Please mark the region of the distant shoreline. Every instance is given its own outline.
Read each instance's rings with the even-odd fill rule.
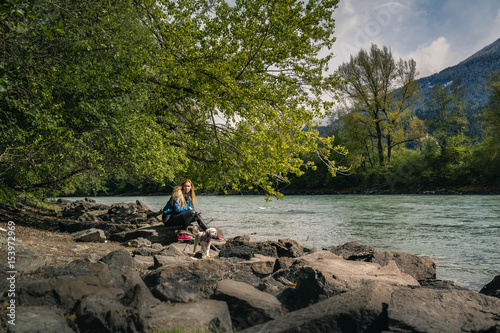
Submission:
[[[423,190],[414,191],[410,190],[388,190],[366,189],[327,190],[323,189],[317,190],[308,190],[282,191],[281,193],[286,196],[301,195],[500,195],[500,188],[467,188],[445,189]],[[130,193],[110,194],[105,194],[101,193],[96,195],[82,194],[62,195],[57,197],[106,197],[149,196],[170,196],[171,192],[140,193],[138,192],[128,192]],[[196,191],[197,195],[202,196],[220,196],[251,195],[264,196],[266,193],[244,192],[232,192],[228,193]]]

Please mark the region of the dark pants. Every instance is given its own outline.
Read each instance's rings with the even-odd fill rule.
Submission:
[[[170,216],[162,222],[168,227],[181,226],[185,230],[192,222],[196,221],[202,230],[205,231],[208,227],[201,217],[202,216],[196,214],[194,210],[188,210],[180,213],[168,215]]]

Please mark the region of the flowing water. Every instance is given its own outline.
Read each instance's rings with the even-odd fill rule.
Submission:
[[[376,248],[380,251],[396,251],[431,257],[437,264],[437,278],[455,281],[474,290],[478,290],[500,273],[500,196],[496,195],[312,195],[287,196],[282,200],[273,199],[268,203],[263,196],[196,196],[196,208],[210,225],[220,227],[226,236],[250,235],[252,241],[273,240],[284,238],[294,239],[306,247],[314,249],[356,241]],[[156,212],[163,208],[169,196],[138,196],[134,197],[95,197],[98,202],[109,204],[141,200]]]

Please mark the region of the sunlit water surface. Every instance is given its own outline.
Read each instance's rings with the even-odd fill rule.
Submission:
[[[241,235],[250,235],[253,241],[292,238],[308,248],[315,249],[354,241],[375,247],[380,251],[396,251],[431,257],[437,264],[437,278],[456,281],[463,286],[478,290],[500,273],[500,196],[492,195],[344,195],[287,196],[283,200],[274,199],[267,203],[263,196],[200,196],[196,196],[196,208],[210,225],[222,228],[226,237]],[[95,197],[98,202],[108,204],[141,200],[156,212],[163,208],[169,196],[137,196],[133,197]]]

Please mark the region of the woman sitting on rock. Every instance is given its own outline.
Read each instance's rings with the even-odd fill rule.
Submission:
[[[200,213],[195,211],[195,192],[191,180],[185,179],[182,183],[174,188],[171,198],[164,207],[162,218],[164,224],[169,227],[178,226],[182,226],[182,230],[177,236],[177,240],[187,240],[192,238],[192,236],[186,234],[187,227],[196,220],[202,231],[205,231],[208,227],[201,217]]]

